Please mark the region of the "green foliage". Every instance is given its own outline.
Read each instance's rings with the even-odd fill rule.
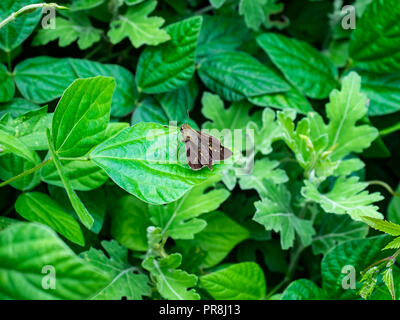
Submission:
[[[44,28],[48,17],[41,9],[53,5],[31,0],[1,0],[0,5],[0,299],[131,299],[135,300],[260,299],[396,299],[399,295],[400,207],[398,186],[400,79],[398,44],[400,5],[396,0],[355,1],[345,2],[356,7],[356,29],[342,28],[344,1],[214,0],[168,1],[146,0],[87,0],[59,1],[70,10],[56,9],[55,28]],[[188,153],[179,128],[183,123],[221,140],[223,146],[232,150],[233,157],[196,171],[188,167]]]

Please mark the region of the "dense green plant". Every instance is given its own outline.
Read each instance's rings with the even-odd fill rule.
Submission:
[[[399,34],[400,3],[396,0],[350,0],[356,9],[356,30],[346,30],[341,27],[343,1],[281,0],[73,0],[47,4],[34,0],[2,0],[0,7],[0,265],[0,299],[226,299],[395,299],[400,293],[400,273],[396,263],[400,246],[400,199],[392,187],[399,181],[400,75]],[[255,136],[243,136],[242,148],[233,146],[234,160],[195,172],[187,166],[179,127],[181,123],[222,133],[217,137],[224,139],[223,129],[253,131]],[[56,10],[55,28],[41,27],[41,8]],[[254,170],[243,175],[242,164],[254,162]],[[247,145],[254,144],[254,153],[248,152]],[[388,234],[382,236],[368,226]]]

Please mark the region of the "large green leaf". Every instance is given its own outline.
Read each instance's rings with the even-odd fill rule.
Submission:
[[[4,114],[8,113],[14,118],[16,118],[26,113],[27,112],[40,108],[39,106],[31,102],[21,98],[15,98],[10,101],[6,103],[0,105],[0,116],[1,118]]]
[[[273,93],[286,91],[290,89],[289,85],[272,69],[262,64],[257,60],[245,52],[223,52],[211,55],[200,62],[199,69],[199,75],[205,85],[228,101],[236,101],[244,99],[246,97],[251,97],[269,93]]]
[[[183,85],[192,78],[195,70],[195,52],[198,38],[202,23],[202,19],[199,15],[170,25],[166,29],[172,39],[166,43],[156,47],[146,47],[140,56],[137,68],[136,79],[139,90],[148,93],[160,93],[173,90]]]
[[[35,103],[40,104],[51,101],[61,96],[64,91],[75,79],[75,75],[69,63],[68,59],[61,59],[41,56],[39,57],[31,58],[23,61],[17,65],[14,71],[15,76],[14,77],[18,89],[24,98]]]
[[[338,73],[333,63],[315,49],[305,42],[300,41],[295,39],[291,39],[279,34],[268,33],[260,35],[257,39],[257,43],[268,55],[273,62],[283,73],[288,81],[309,97],[319,99],[326,98],[332,90],[337,87],[337,81]]]
[[[99,76],[112,77],[115,79],[116,85],[112,100],[111,109],[111,116],[118,117],[124,116],[133,110],[138,98],[138,95],[134,77],[130,71],[119,65],[109,64],[102,64],[98,62],[80,59],[70,59],[70,63],[78,78],[86,78]]]
[[[15,91],[15,86],[12,78],[6,67],[2,64],[0,64],[0,102],[6,102],[10,100],[14,97]]]
[[[82,258],[106,273],[111,280],[95,295],[91,297],[91,299],[102,300],[119,300],[124,297],[128,299],[141,300],[143,296],[150,296],[151,292],[151,289],[148,284],[149,278],[144,274],[137,274],[138,268],[130,265],[128,261],[128,250],[124,247],[118,244],[114,239],[110,241],[102,241],[101,243],[108,255],[108,257],[100,250],[93,248],[88,251],[81,254]]]
[[[165,237],[169,236],[175,239],[193,239],[194,235],[203,230],[206,226],[206,221],[197,218],[202,214],[216,210],[228,197],[229,193],[226,189],[222,188],[210,190],[220,179],[217,175],[193,188],[177,201],[164,206],[150,206],[149,211],[153,225],[162,229],[162,235]]]
[[[260,300],[264,298],[266,294],[266,283],[263,271],[258,264],[251,262],[242,262],[244,263],[239,263],[206,275],[200,278],[200,283],[214,299],[219,300]]]
[[[27,14],[19,17],[10,23],[0,30],[0,49],[9,52],[18,47],[21,43],[25,41],[28,36],[32,33],[38,23],[41,16],[40,10],[37,10],[32,13]],[[12,14],[16,12],[23,7],[31,4],[38,3],[42,2],[38,0],[2,0],[0,4],[0,21],[2,21]]]
[[[157,7],[157,1],[147,1],[132,8],[129,8],[125,15],[120,16],[110,24],[110,30],[108,34],[112,43],[116,44],[120,42],[125,38],[128,37],[134,47],[137,48],[144,44],[151,45],[157,45],[169,40],[170,38],[169,34],[164,30],[159,28],[164,24],[164,19],[160,17],[154,17],[156,16],[148,17],[148,15]]]
[[[60,205],[46,194],[38,192],[32,192],[20,195],[15,203],[15,209],[22,217],[30,221],[41,223],[50,227],[71,241],[80,245],[83,246],[85,242],[83,236],[81,229],[77,221],[72,216],[65,212]]]
[[[98,269],[76,256],[70,248],[66,246],[50,228],[42,225],[30,223],[15,223],[0,232],[0,299],[82,299],[89,298],[98,292],[109,280],[107,276]],[[51,288],[52,280],[55,280],[55,287]]]
[[[354,61],[356,66],[366,70],[382,73],[390,73],[396,70],[400,70],[400,54],[397,49],[400,45],[400,27],[398,23],[400,16],[400,8],[397,0],[375,0],[367,7],[362,17],[357,20],[357,26],[351,36],[350,47],[350,56]]]
[[[307,279],[299,279],[292,282],[285,290],[282,295],[281,300],[322,300],[327,299],[326,293],[313,282]]]
[[[75,80],[65,92],[58,104],[54,114],[52,125],[52,135],[54,142],[54,148],[60,156],[77,157],[85,155],[91,149],[105,138],[105,133],[109,120],[112,95],[114,90],[115,84],[114,79],[100,76],[95,78],[83,79]],[[83,131],[86,134],[82,135]]]
[[[143,261],[142,266],[151,273],[151,275],[155,278],[158,291],[164,298],[174,300],[197,300],[201,298],[194,289],[187,289],[194,287],[197,282],[197,277],[177,268],[181,265],[182,258],[180,254],[175,253],[161,259],[157,259],[153,257],[150,257]]]
[[[207,168],[197,172],[193,171],[186,165],[180,164],[178,156],[178,146],[183,150],[183,144],[179,141],[180,137],[178,127],[167,127],[158,124],[141,122],[123,131],[99,145],[91,152],[90,157],[95,163],[104,169],[117,185],[144,201],[154,204],[163,204],[177,200],[193,186],[203,181],[215,173]]]

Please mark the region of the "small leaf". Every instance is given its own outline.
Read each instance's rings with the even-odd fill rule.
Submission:
[[[125,37],[129,37],[132,44],[135,48],[138,48],[144,44],[151,45],[157,45],[169,40],[171,38],[165,30],[160,29],[164,22],[164,19],[160,17],[147,17],[153,11],[157,5],[157,1],[147,1],[132,8],[129,8],[125,15],[119,17],[110,23],[110,30],[108,34],[112,43],[116,44],[122,41]]]
[[[244,15],[245,21],[248,27],[257,31],[259,30],[260,26],[265,20],[265,16],[263,8],[266,4],[267,0],[240,0],[239,7],[239,14]]]
[[[177,268],[180,266],[182,258],[180,254],[176,253],[161,259],[157,259],[153,257],[150,257],[143,261],[142,266],[151,273],[151,274],[156,280],[157,290],[165,299],[178,300],[197,300],[201,299],[194,289],[187,289],[194,287],[197,282],[197,277]]]
[[[14,97],[15,91],[15,86],[13,80],[6,67],[2,64],[0,64],[0,102],[5,102],[9,101]]]

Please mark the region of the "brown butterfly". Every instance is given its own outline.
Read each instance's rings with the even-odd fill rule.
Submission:
[[[212,166],[215,162],[227,159],[232,156],[232,151],[222,146],[220,141],[217,138],[195,130],[187,124],[183,124],[180,129],[186,149],[186,153],[189,167],[194,170],[199,170],[206,166],[212,171]]]

